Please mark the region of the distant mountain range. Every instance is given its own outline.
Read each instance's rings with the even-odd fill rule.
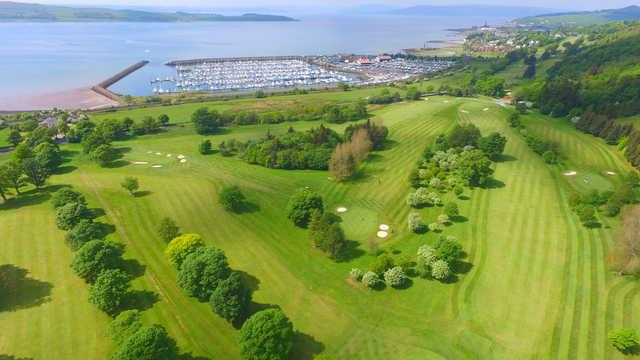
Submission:
[[[516,24],[524,26],[551,27],[563,27],[581,25],[586,25],[601,24],[614,21],[623,20],[640,20],[640,6],[630,6],[620,9],[612,9],[593,11],[554,13],[540,15],[522,18],[515,20]]]
[[[238,16],[228,16],[216,14],[177,12],[173,13],[97,8],[92,8],[57,6],[0,1],[0,22],[270,22],[297,21],[292,18],[284,16],[259,14],[251,13]]]
[[[552,9],[544,8],[517,6],[480,5],[457,5],[447,6],[425,5],[419,5],[406,8],[391,10],[390,14],[421,16],[445,16],[474,17],[513,18],[531,16],[552,12]]]

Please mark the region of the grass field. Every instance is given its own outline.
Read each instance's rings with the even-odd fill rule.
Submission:
[[[95,118],[169,114],[177,125],[162,134],[116,143],[127,150],[125,160],[165,165],[160,169],[130,165],[102,170],[79,154],[79,146],[65,146],[73,155],[65,174],[52,177],[51,185],[69,184],[86,194],[91,206],[106,210],[102,220],[114,224],[117,231],[109,236],[127,245],[126,257],[139,261],[147,271],[132,283],[137,290],[149,290],[159,295],[159,301],[144,312],[145,321],[164,324],[184,352],[213,359],[238,359],[237,332],[205,305],[185,296],[175,283],[176,273],[163,256],[164,243],[154,235],[160,217],[173,216],[184,231],[201,233],[207,243],[224,249],[232,267],[254,279],[256,307],[278,305],[290,317],[299,332],[291,359],[311,359],[319,353],[330,359],[367,359],[554,358],[600,359],[623,358],[606,342],[606,331],[623,326],[639,326],[640,287],[634,279],[616,277],[607,269],[605,257],[614,240],[615,220],[602,219],[602,228],[585,229],[566,204],[569,191],[581,185],[562,175],[566,167],[596,174],[611,170],[621,174],[630,169],[619,153],[600,140],[577,132],[567,125],[535,114],[525,118],[528,129],[562,143],[563,166],[548,167],[505,122],[508,111],[487,100],[434,97],[424,101],[394,104],[374,111],[389,128],[392,147],[371,157],[358,180],[343,185],[330,181],[326,172],[273,170],[249,165],[237,159],[197,154],[197,145],[202,139],[186,121],[197,104],[102,114]],[[458,122],[474,122],[483,132],[500,131],[508,137],[505,160],[496,165],[496,186],[467,192],[468,200],[458,202],[466,221],[449,226],[444,234],[457,236],[467,252],[471,269],[451,285],[415,278],[407,290],[368,291],[346,279],[352,267],[368,268],[374,259],[366,251],[379,223],[391,224],[392,236],[378,245],[391,253],[414,255],[420,245],[435,240],[436,234],[414,235],[406,230],[408,177],[426,144]],[[55,228],[53,211],[45,195],[36,194],[0,206],[0,227],[8,230],[0,245],[0,261],[29,270],[32,278],[51,285],[48,302],[0,313],[0,354],[38,359],[105,358],[112,344],[103,336],[109,319],[87,303],[87,287],[70,271],[71,253],[64,244],[64,234]],[[338,264],[312,248],[305,231],[292,227],[283,210],[292,191],[309,185],[322,194],[328,208],[348,207],[342,223],[348,238],[359,243],[351,258]],[[224,212],[217,203],[217,192],[229,183],[239,185],[259,210],[237,216]],[[268,101],[307,101],[357,99],[373,89],[261,100]],[[245,126],[209,138],[215,143],[231,138],[248,139],[264,135],[267,126]],[[144,196],[133,198],[118,186],[125,176],[138,176]],[[318,125],[308,122],[268,126],[274,132],[284,132],[291,125],[300,130]],[[187,165],[154,152],[187,155]],[[209,105],[220,108],[257,101],[248,99]],[[422,215],[430,223],[439,212],[427,208]],[[601,177],[603,186],[616,186],[617,177]]]

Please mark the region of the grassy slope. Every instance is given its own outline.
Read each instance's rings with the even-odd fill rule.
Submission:
[[[10,146],[10,143],[8,142],[8,138],[10,131],[10,129],[8,128],[3,128],[5,129],[0,129],[0,147],[9,146]]]
[[[365,165],[362,178],[348,185],[328,182],[326,172],[270,170],[214,155],[203,157],[195,152],[200,139],[189,125],[174,127],[169,133],[118,144],[131,148],[125,157],[130,161],[146,160],[165,165],[163,169],[125,167],[101,170],[77,155],[71,163],[80,169],[54,178],[52,182],[70,184],[87,194],[92,205],[106,209],[106,220],[116,225],[118,231],[112,236],[127,244],[127,256],[146,265],[146,275],[134,281],[135,289],[147,289],[160,294],[161,300],[145,313],[146,320],[166,325],[183,350],[215,358],[237,358],[236,332],[206,306],[184,296],[175,283],[175,272],[161,254],[164,246],[155,236],[155,225],[160,216],[171,215],[185,231],[202,233],[208,243],[224,248],[233,267],[257,278],[256,303],[280,305],[301,332],[309,335],[297,343],[296,358],[310,358],[305,355],[322,347],[329,358],[374,359],[574,357],[607,358],[616,356],[605,342],[606,331],[616,326],[640,324],[632,314],[640,288],[629,280],[607,275],[604,257],[613,237],[609,228],[585,230],[566,206],[568,180],[560,175],[562,169],[547,167],[505,123],[506,111],[483,100],[432,98],[428,101],[392,105],[376,112],[390,128],[394,147],[377,154]],[[459,236],[473,267],[454,284],[448,285],[417,279],[409,290],[369,292],[344,280],[352,267],[368,268],[373,258],[365,254],[344,263],[333,263],[311,248],[304,232],[289,225],[283,210],[290,192],[307,184],[321,191],[330,209],[343,204],[351,210],[343,217],[347,236],[363,245],[375,236],[377,223],[389,223],[395,232],[382,248],[412,255],[420,244],[434,240],[435,235],[409,235],[405,229],[408,209],[403,200],[409,190],[406,179],[424,147],[437,134],[451,127],[455,121],[474,121],[484,132],[498,130],[508,135],[507,161],[498,164],[495,178],[505,186],[473,190],[468,201],[459,202],[467,222],[453,225],[444,232]],[[63,235],[55,229],[49,203],[12,209],[0,208],[0,226],[26,230],[11,232],[0,253],[4,262],[12,262],[32,271],[34,277],[54,284],[52,302],[36,308],[1,314],[4,335],[19,323],[17,335],[0,340],[0,353],[49,358],[68,358],[88,354],[101,358],[110,345],[101,336],[107,320],[86,303],[86,288],[68,269],[70,254],[62,244]],[[619,154],[596,139],[540,117],[530,117],[529,127],[564,141],[569,164],[591,169],[621,171],[627,168]],[[224,184],[239,184],[261,211],[237,216],[227,214],[216,204],[216,193]],[[127,175],[138,176],[147,196],[131,199],[117,184]],[[211,137],[215,144],[227,138],[249,139],[265,132],[265,126],[235,128],[228,134]],[[184,120],[192,110],[189,106],[136,111],[135,116],[168,112],[176,121]],[[181,166],[172,159],[147,154],[148,150],[186,154],[190,162]],[[438,215],[438,209],[421,210],[429,223]],[[271,126],[272,131],[285,131],[289,124]],[[356,96],[352,92],[312,96]],[[295,123],[297,129],[316,125],[312,123]],[[60,325],[69,335],[59,336]]]

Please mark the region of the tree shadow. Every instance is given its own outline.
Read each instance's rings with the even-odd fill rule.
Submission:
[[[235,212],[237,214],[245,214],[258,212],[260,211],[260,207],[258,204],[246,201],[244,201],[241,205]]]
[[[51,194],[66,186],[62,185],[52,185],[39,189],[34,189],[23,192],[19,195],[13,198],[9,198],[7,201],[0,204],[0,211],[5,210],[15,210],[23,207],[37,205],[41,204],[51,199]]]
[[[139,198],[145,197],[150,195],[153,193],[150,191],[138,191],[133,194],[134,197]]]
[[[104,166],[106,168],[112,169],[119,168],[129,165],[129,162],[125,160],[119,159],[121,160],[116,160],[109,163]]]
[[[348,262],[357,258],[365,254],[365,251],[360,248],[360,243],[356,241],[347,240],[344,247],[336,261],[340,263],[344,262]]]
[[[583,226],[589,229],[598,229],[602,228],[602,224],[599,222],[591,222],[589,223],[582,224],[585,225]]]
[[[382,148],[379,150],[382,151],[389,150],[397,146],[399,143],[398,141],[390,139],[386,139],[383,144]]]
[[[241,278],[242,282],[245,286],[252,294],[260,288],[260,280],[252,275],[243,271],[237,270],[234,271],[239,274]]]
[[[45,282],[28,277],[28,270],[20,268],[12,264],[0,265],[0,312],[7,311],[15,311],[38,306],[51,301],[50,296],[53,286],[51,283]]]
[[[91,208],[93,209],[89,209],[89,210],[95,219],[96,218],[101,217],[106,215],[106,213],[104,209],[100,208]]]
[[[293,346],[288,359],[303,360],[311,360],[324,351],[325,347],[322,343],[316,340],[313,336],[296,331],[294,335]]]
[[[453,272],[450,276],[445,279],[439,281],[444,284],[453,284],[458,282],[459,281],[459,277],[455,274]]]
[[[503,188],[506,186],[504,182],[501,181],[494,178],[490,178],[482,188],[489,189],[496,189]]]
[[[511,155],[501,154],[499,158],[495,161],[500,163],[507,162],[517,161],[518,159],[515,157]]]
[[[98,228],[100,232],[101,239],[105,238],[106,236],[110,234],[115,233],[116,229],[114,225],[106,223],[98,222],[94,222],[94,223]]]
[[[257,303],[252,301],[248,307],[247,312],[245,319],[249,318],[255,314],[261,311],[269,309],[279,309],[281,308],[277,305],[271,304],[265,304]]]
[[[467,201],[471,199],[469,196],[465,195],[460,195],[462,196],[458,196],[457,198],[462,201]]]
[[[146,265],[141,264],[141,263],[134,259],[122,259],[120,268],[124,271],[131,276],[131,279],[139,278],[145,274],[146,270]]]
[[[452,222],[457,223],[463,223],[468,222],[469,219],[466,217],[461,215],[457,215],[450,218]]]
[[[369,153],[366,160],[367,162],[372,163],[378,162],[382,160],[383,158],[383,156],[379,154]]]
[[[150,309],[156,303],[160,300],[159,296],[154,292],[146,290],[135,290],[131,291],[130,290],[122,310],[134,310],[134,309],[142,311]]]
[[[0,360],[33,360],[33,358],[21,357],[17,357],[13,355],[9,355],[1,354],[0,356]]]
[[[473,267],[473,264],[469,262],[463,261],[458,260],[453,263],[451,269],[454,272],[460,274],[466,274],[470,272]]]
[[[179,355],[179,360],[211,360],[213,359],[208,357],[202,356],[196,356],[190,353],[187,353]]]
[[[54,175],[61,175],[70,173],[78,169],[77,168],[76,166],[68,165],[66,166],[61,166],[55,169],[52,173]]]
[[[126,147],[126,146],[124,147],[120,147],[116,148],[117,153],[121,155],[121,156],[125,156],[123,155],[129,153],[133,150],[132,149],[131,147]]]

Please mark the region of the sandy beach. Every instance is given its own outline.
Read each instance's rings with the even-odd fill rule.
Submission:
[[[29,111],[44,110],[53,108],[68,109],[83,109],[87,110],[104,108],[118,105],[118,103],[93,91],[89,88],[79,88],[68,90],[31,95],[0,97],[0,111]]]

